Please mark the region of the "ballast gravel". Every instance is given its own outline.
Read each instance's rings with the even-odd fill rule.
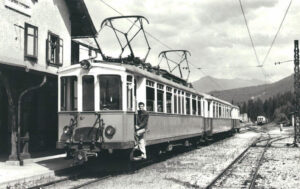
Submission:
[[[144,168],[132,174],[125,174],[102,181],[93,187],[100,186],[103,188],[126,188],[130,189],[135,188],[185,188],[202,188],[206,186],[223,170],[258,137],[261,135],[255,132],[246,132],[241,134],[237,134],[229,138],[223,140],[194,150],[180,155],[167,160]]]

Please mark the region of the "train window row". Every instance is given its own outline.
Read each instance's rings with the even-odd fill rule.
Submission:
[[[131,75],[127,75],[124,87],[125,96],[123,100],[122,91],[122,80],[120,75],[98,75],[97,78],[92,75],[84,75],[79,82],[76,76],[60,77],[60,111],[78,111],[78,87],[82,86],[80,99],[83,99],[80,103],[82,106],[80,110],[85,111],[95,111],[95,109],[102,110],[123,110],[123,104],[122,102],[124,99],[126,104],[124,108],[128,111],[134,111],[138,99],[136,93],[137,88],[136,81]],[[162,83],[152,81],[148,79],[146,81],[146,85],[139,87],[146,87],[146,93],[145,97],[147,111],[172,114],[195,115],[208,116],[210,117],[231,118],[231,106],[214,101],[207,101],[201,96],[179,89],[168,86]]]
[[[204,103],[203,97],[188,93],[188,92],[170,87],[160,83],[149,80],[146,80],[146,107],[147,111],[156,112],[160,112],[177,114],[198,115],[203,115]]]

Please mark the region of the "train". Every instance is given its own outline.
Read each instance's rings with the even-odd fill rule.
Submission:
[[[259,115],[261,116],[257,116],[257,125],[262,125],[266,124],[268,120],[267,119],[265,116]]]
[[[62,68],[58,74],[58,123],[59,121],[57,148],[65,150],[69,156],[78,162],[85,162],[92,156],[97,156],[102,153],[110,154],[122,151],[128,153],[128,158],[131,159],[131,153],[135,146],[134,129],[137,107],[138,102],[143,102],[149,114],[148,131],[146,135],[147,153],[149,149],[171,150],[175,146],[179,144],[183,145],[196,143],[215,135],[236,131],[240,129],[239,114],[239,107],[228,102],[196,90],[184,80],[162,69],[142,64],[137,65],[120,62],[111,62],[91,60],[85,60],[78,64]]]

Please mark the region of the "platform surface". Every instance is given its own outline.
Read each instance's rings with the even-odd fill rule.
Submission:
[[[55,155],[36,158],[32,158],[32,159],[25,161],[23,166],[18,165],[18,162],[0,162],[0,188],[5,188],[8,186],[16,186],[17,184],[24,183],[30,181],[34,181],[48,177],[54,176],[56,171],[62,170],[68,168],[72,166],[72,160],[65,160],[66,154],[58,154],[60,155]]]

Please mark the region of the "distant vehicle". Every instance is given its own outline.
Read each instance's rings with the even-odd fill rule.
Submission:
[[[262,125],[267,123],[267,121],[266,117],[262,116],[257,116],[257,125]]]

